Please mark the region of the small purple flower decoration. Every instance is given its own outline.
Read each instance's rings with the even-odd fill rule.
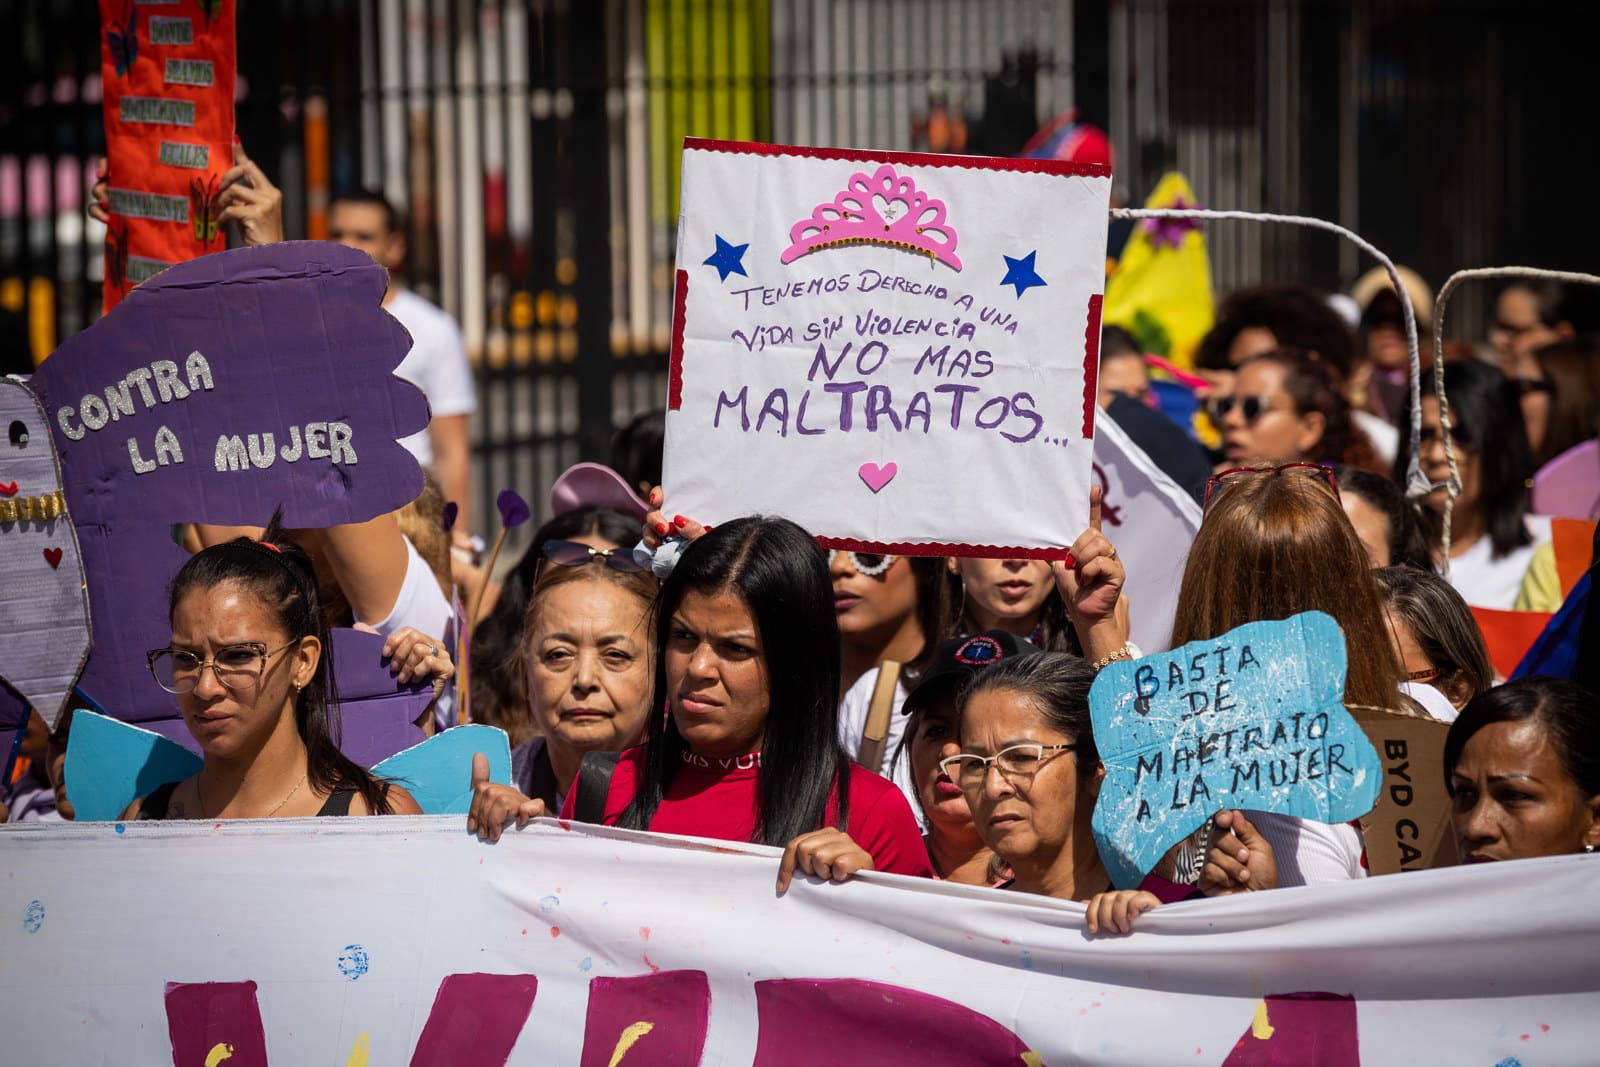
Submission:
[[[1146,234],[1154,248],[1170,247],[1175,250],[1181,247],[1184,237],[1190,232],[1199,230],[1200,224],[1198,220],[1181,218],[1151,218],[1140,221],[1141,230]],[[1168,207],[1174,209],[1183,210],[1200,208],[1199,204],[1190,202],[1180,194]]]
[[[503,524],[507,529],[517,527],[528,521],[531,516],[531,511],[526,501],[515,491],[509,488],[501,491],[497,498],[497,505]]]
[[[441,522],[444,532],[448,533],[452,531],[457,519],[459,511],[458,503],[449,500],[443,507]]]

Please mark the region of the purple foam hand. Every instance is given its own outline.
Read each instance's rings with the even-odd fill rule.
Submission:
[[[501,490],[497,498],[497,505],[503,526],[508,529],[517,527],[527,522],[531,516],[531,510],[525,499],[510,488]]]
[[[425,427],[430,413],[421,391],[391,373],[411,348],[406,331],[381,308],[387,273],[363,253],[324,242],[291,242],[217,253],[180,264],[145,282],[99,322],[68,340],[27,383],[43,403],[60,457],[67,504],[78,529],[93,614],[100,623],[80,686],[119,719],[144,723],[175,717],[174,701],[147,676],[143,653],[169,641],[164,587],[187,557],[171,538],[174,522],[263,525],[280,506],[290,527],[314,528],[363,521],[409,503],[423,487],[421,470],[398,440]]]

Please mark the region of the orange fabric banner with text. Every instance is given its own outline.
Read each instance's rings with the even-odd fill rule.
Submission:
[[[225,236],[216,218],[219,183],[232,165],[236,63],[234,2],[225,0],[100,0],[104,121],[108,150],[109,221],[107,234],[104,307],[108,311],[136,284],[166,267],[225,247]]]

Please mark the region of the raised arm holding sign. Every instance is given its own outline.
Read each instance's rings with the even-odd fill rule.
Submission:
[[[1122,888],[1134,887],[1171,847],[1202,827],[1220,808],[1242,808],[1338,824],[1365,815],[1375,804],[1382,774],[1375,750],[1343,705],[1345,654],[1343,637],[1331,616],[1311,611],[1282,622],[1249,623],[1213,640],[1191,643],[1168,653],[1110,665],[1095,680],[1089,704],[1106,776],[1094,814],[1094,837],[1115,884]]]

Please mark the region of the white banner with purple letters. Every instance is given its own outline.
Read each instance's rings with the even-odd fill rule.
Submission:
[[[1593,1064],[1600,994],[1600,860],[1580,856],[1427,872],[1165,906],[1141,917],[1130,937],[1086,937],[1080,905],[877,874],[841,886],[802,881],[776,896],[776,852],[540,822],[493,845],[478,843],[458,816],[219,823],[25,825],[0,829],[0,985],[7,1064],[269,1065],[732,1064],[1228,1064]]]

